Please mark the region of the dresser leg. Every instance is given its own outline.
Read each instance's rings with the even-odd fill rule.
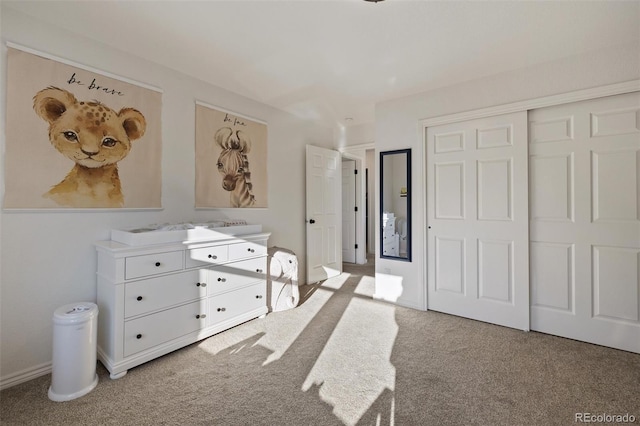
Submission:
[[[125,370],[125,371],[117,373],[112,373],[110,374],[110,378],[114,380],[117,379],[124,377],[127,374],[128,370]]]

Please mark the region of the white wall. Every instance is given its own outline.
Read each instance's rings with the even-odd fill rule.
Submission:
[[[373,143],[375,135],[375,127],[373,123],[366,123],[362,124],[356,124],[344,126],[338,126],[334,132],[334,136],[338,147],[348,149],[357,145],[364,145]]]
[[[318,127],[275,109],[82,37],[32,19],[2,6],[0,10],[2,43],[0,55],[0,68],[6,76],[6,41],[11,42],[161,88],[163,92],[162,132],[163,136],[162,171],[162,210],[152,211],[54,212],[21,212],[1,211],[0,216],[0,387],[15,382],[22,377],[46,373],[50,367],[52,340],[52,313],[60,305],[81,301],[96,301],[96,256],[92,242],[109,238],[109,229],[167,222],[202,221],[220,217],[240,218],[252,223],[262,223],[264,230],[272,232],[269,244],[289,248],[298,254],[302,283],[306,277],[305,210],[305,144],[334,148],[333,130]],[[269,208],[252,210],[194,210],[194,131],[196,99],[214,105],[268,122],[268,191]],[[0,145],[4,153],[6,110],[6,78],[0,84],[0,126],[2,130]],[[4,171],[0,185],[4,193]]]
[[[366,158],[366,167],[368,170],[368,182],[366,183],[368,186],[368,210],[369,220],[367,226],[368,239],[367,254],[375,254],[375,227],[377,212],[375,208],[377,196],[375,181],[376,160],[375,149],[367,149],[365,154]]]
[[[640,78],[640,39],[636,42],[620,45],[615,48],[590,52],[586,54],[567,58],[554,62],[519,70],[378,104],[376,108],[375,139],[376,152],[404,148],[412,148],[412,263],[379,258],[379,250],[376,259],[376,288],[375,297],[418,309],[426,309],[426,298],[425,191],[423,136],[419,121],[429,118],[585,89],[633,80]],[[376,224],[376,246],[379,246],[379,224]],[[379,177],[375,177],[376,193],[379,189]]]

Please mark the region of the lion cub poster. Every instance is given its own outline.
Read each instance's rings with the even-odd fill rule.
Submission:
[[[7,112],[5,159],[5,192],[3,209],[143,208],[161,208],[161,93],[156,89],[145,87],[10,47],[8,53]]]

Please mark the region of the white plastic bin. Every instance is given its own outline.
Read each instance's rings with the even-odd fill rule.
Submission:
[[[57,402],[68,401],[82,396],[94,389],[98,382],[96,371],[97,337],[97,324],[98,308],[96,304],[87,302],[82,302],[62,306],[55,310],[53,317],[53,346],[52,369],[52,382],[48,392],[49,399]]]

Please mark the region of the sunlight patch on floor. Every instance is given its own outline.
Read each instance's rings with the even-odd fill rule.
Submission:
[[[331,297],[335,292],[324,290],[320,287],[314,293],[312,297],[306,300],[304,304],[292,310],[272,313],[268,315],[266,319],[275,320],[265,322],[265,328],[266,334],[256,343],[272,351],[271,355],[264,361],[263,365],[266,365],[281,358]],[[281,324],[287,324],[287,327],[282,327]]]
[[[357,286],[355,290],[355,294],[366,296],[373,297],[375,290],[375,278],[370,276],[362,276],[362,277]]]
[[[349,303],[339,322],[303,384],[302,390],[307,391],[314,385],[320,386],[319,394],[322,400],[334,407],[333,413],[347,425],[355,425],[385,390],[393,391],[395,384],[395,369],[390,360],[398,329],[395,319],[395,307],[354,297]]]
[[[325,287],[335,289],[340,289],[348,279],[351,275],[351,274],[344,272],[334,277],[328,279],[323,282],[322,281],[321,287]]]
[[[289,310],[269,313],[265,318],[255,319],[216,335],[214,339],[206,339],[198,344],[200,348],[212,354],[216,354],[224,350],[259,334],[263,335],[256,343],[268,349],[272,352],[262,364],[266,365],[280,358],[288,349],[335,292],[318,288],[309,299],[296,308]],[[300,292],[310,291],[311,286],[301,286]]]

